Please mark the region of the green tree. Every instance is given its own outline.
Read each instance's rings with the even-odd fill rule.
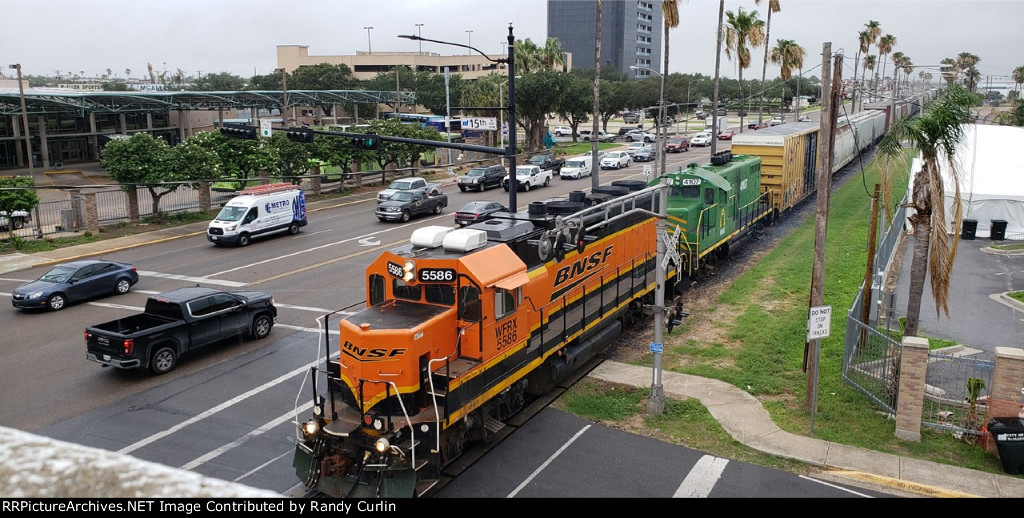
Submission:
[[[880,60],[882,64],[881,81],[884,81],[886,66],[886,56],[890,53],[897,42],[897,38],[890,34],[886,34],[880,38],[878,42],[878,47],[880,56]]]
[[[432,151],[435,147],[414,144],[386,141],[381,141],[379,151],[368,151],[360,150],[354,158],[361,162],[375,161],[382,170],[392,164],[397,168],[413,166],[423,152]],[[412,139],[443,141],[440,133],[431,128],[425,128],[412,124],[404,124],[395,120],[376,119],[369,121],[369,128],[361,128],[359,132],[372,133],[379,135],[401,137]]]
[[[951,58],[945,58],[939,62],[941,63],[940,72],[943,80],[947,82],[947,87],[951,87],[959,78],[959,71],[955,60]]]
[[[581,123],[590,121],[589,117],[593,107],[593,80],[582,78],[574,74],[568,74],[566,88],[563,97],[563,101],[558,107],[556,111],[561,117],[568,121],[573,133],[573,141],[577,141],[577,131]]]
[[[268,171],[272,169],[277,161],[276,148],[266,144],[265,139],[251,140],[227,137],[216,131],[208,131],[191,136],[188,140],[215,153],[219,160],[218,175],[208,179],[219,178],[229,180],[236,179],[241,181],[245,185],[244,180],[257,177],[261,171]]]
[[[770,33],[772,13],[781,11],[780,0],[768,0],[768,6],[765,27],[765,49],[762,67],[762,73],[760,93],[759,97],[758,118],[759,123],[763,121],[763,105],[765,94],[765,89],[766,67],[770,59],[769,55],[770,43]],[[760,5],[761,0],[755,0],[755,5]]]
[[[543,131],[546,126],[547,115],[557,111],[558,107],[562,105],[570,75],[563,73],[543,70],[535,73],[523,75],[521,79],[517,79],[515,92],[516,98],[517,123],[523,128],[526,136],[525,150],[533,150],[542,148]]]
[[[865,89],[863,85],[864,79],[862,73],[858,82],[858,68],[860,64],[861,55],[866,57],[872,43],[872,37],[870,31],[866,29],[858,33],[858,39],[859,45],[854,71],[854,103],[859,100],[861,107],[863,104],[863,100]],[[856,109],[856,105],[852,108]]]
[[[523,75],[538,71],[544,67],[543,56],[543,49],[528,38],[524,40],[517,40],[515,44],[515,68],[518,73]]]
[[[226,72],[215,73],[207,74],[195,80],[191,86],[186,88],[188,91],[204,91],[208,92],[225,91],[240,91],[246,89],[246,83],[244,79]]]
[[[39,204],[40,200],[34,189],[34,182],[31,177],[13,176],[0,176],[0,214],[12,215],[16,211],[21,210],[29,212]],[[8,235],[13,235],[14,228],[13,218],[9,218],[10,223],[6,228]]]
[[[139,185],[146,187],[151,196],[153,214],[159,214],[159,202],[162,197],[178,189],[182,184],[168,182],[178,182],[202,179],[208,175],[196,173],[203,169],[197,165],[186,164],[186,159],[174,155],[181,153],[193,153],[193,150],[179,152],[169,146],[164,140],[155,138],[144,132],[139,132],[126,139],[111,140],[102,150],[100,163],[110,174],[111,178],[122,185],[122,189],[130,193]],[[195,151],[193,156],[212,156]],[[213,166],[216,166],[215,156]]]
[[[310,145],[289,140],[284,131],[274,132],[266,144],[275,150],[273,154],[276,160],[273,166],[273,176],[280,176],[285,180],[297,185],[301,183],[301,176],[309,174],[313,166],[312,149]]]
[[[956,58],[956,63],[957,67],[962,73],[968,91],[974,93],[976,89],[978,79],[980,79],[980,72],[976,69],[977,65],[980,61],[979,57],[968,52],[961,52]]]
[[[949,316],[948,306],[951,270],[955,259],[960,234],[953,232],[952,242],[946,235],[950,225],[946,222],[945,193],[940,166],[945,162],[954,186],[954,197],[951,209],[953,217],[952,228],[959,230],[961,223],[960,167],[955,153],[964,136],[963,124],[968,121],[970,107],[976,103],[975,96],[960,86],[953,86],[941,97],[929,104],[919,116],[901,120],[893,124],[889,133],[881,140],[878,149],[886,164],[885,170],[906,165],[904,141],[908,142],[922,154],[923,164],[914,177],[911,206],[915,212],[910,218],[914,236],[905,335],[917,336],[925,277],[929,278],[938,316],[941,309]]]
[[[547,37],[544,47],[540,50],[542,63],[545,68],[551,70],[556,70],[565,64],[565,52],[557,38],[553,37]]]
[[[111,82],[106,82],[102,83],[102,89],[105,91],[128,91],[129,89],[126,83],[119,81],[113,81]]]
[[[1013,70],[1012,75],[1013,80],[1016,84],[1018,89],[1018,98],[1020,98],[1021,89],[1024,82],[1024,66],[1019,66]]]
[[[760,46],[764,40],[764,21],[760,20],[756,10],[746,12],[740,6],[735,14],[731,11],[726,13],[727,20],[726,27],[726,55],[731,59],[735,52],[738,65],[739,98],[742,103],[740,109],[740,128],[743,129],[743,119],[746,106],[742,85],[742,77],[743,71],[751,66],[751,49]]]
[[[355,88],[358,82],[352,75],[351,69],[345,64],[335,64],[321,63],[317,64],[300,66],[288,75],[288,89],[293,90],[349,90]]]
[[[263,75],[254,75],[244,87],[244,90],[271,91],[283,90],[283,86],[281,74],[278,71]]]

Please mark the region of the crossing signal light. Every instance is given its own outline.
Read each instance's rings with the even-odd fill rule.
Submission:
[[[294,127],[285,129],[288,140],[300,143],[312,143],[314,138],[314,133],[312,129],[307,127]]]
[[[362,150],[370,150],[375,151],[380,149],[380,141],[377,135],[371,133],[363,137],[354,139],[356,147]]]
[[[258,127],[241,124],[231,123],[225,123],[220,129],[222,135],[233,138],[243,139],[256,140],[258,136]]]

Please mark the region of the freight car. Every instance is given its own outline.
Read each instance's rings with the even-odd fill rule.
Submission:
[[[433,225],[414,231],[409,243],[384,252],[365,269],[366,306],[338,320],[336,331],[323,333],[324,357],[312,370],[313,414],[297,425],[293,467],[307,490],[331,496],[367,498],[423,496],[436,485],[443,469],[471,445],[497,437],[505,422],[536,396],[564,380],[615,339],[625,327],[641,319],[654,301],[656,258],[656,203],[668,188],[635,182],[598,188],[587,200],[573,199],[531,203],[527,212],[495,214],[495,218],[458,229]],[[675,269],[668,269],[666,283],[675,281]]]

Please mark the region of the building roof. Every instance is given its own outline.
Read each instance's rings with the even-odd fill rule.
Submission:
[[[416,104],[414,92],[351,90],[226,91],[212,92],[186,91],[130,91],[108,92],[83,91],[57,88],[28,88],[23,91],[28,114],[54,114],[59,113],[81,115],[88,113],[148,112],[165,113],[172,110],[214,110],[218,109],[263,108],[267,109],[298,106],[324,106],[346,103],[381,104],[393,104],[397,102],[408,105]],[[0,87],[0,115],[21,115],[21,94],[17,87]],[[287,96],[287,106],[284,101]]]

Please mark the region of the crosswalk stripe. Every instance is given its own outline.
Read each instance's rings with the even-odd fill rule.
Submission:
[[[705,454],[692,468],[673,496],[677,498],[706,498],[714,487],[729,461]]]

